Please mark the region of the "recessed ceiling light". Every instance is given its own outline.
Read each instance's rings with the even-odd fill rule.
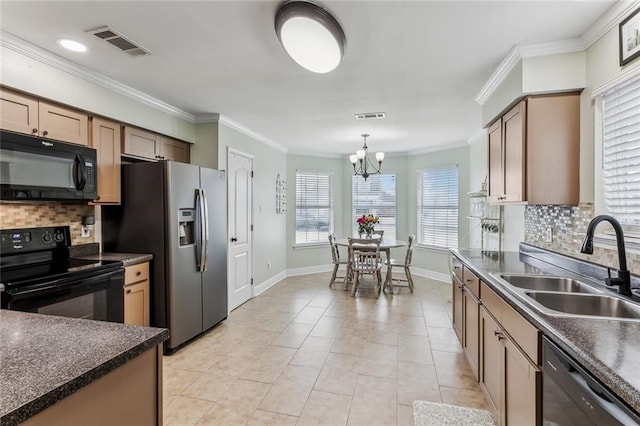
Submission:
[[[304,1],[288,1],[283,4],[277,12],[275,19],[275,26],[277,35],[282,45],[290,57],[301,66],[310,71],[318,73],[328,73],[338,66],[342,58],[346,41],[343,30],[333,16],[325,9],[315,4]]]
[[[84,45],[80,43],[73,40],[67,39],[58,39],[57,42],[59,45],[68,50],[76,52],[86,52],[88,48]]]

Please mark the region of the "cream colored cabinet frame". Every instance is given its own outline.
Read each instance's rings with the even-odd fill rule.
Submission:
[[[150,297],[149,266],[148,262],[138,264],[125,267],[124,300],[124,323],[131,325],[149,326],[150,322],[150,309],[149,311]]]
[[[88,115],[84,112],[42,100],[4,88],[0,88],[0,128],[11,131],[87,146],[89,142],[88,137]]]
[[[496,203],[526,202],[530,204],[561,205],[577,205],[579,201],[580,123],[580,92],[554,94],[529,96],[519,102],[490,126],[488,130],[488,202]]]
[[[170,138],[166,137],[161,137],[160,146],[160,155],[161,159],[163,159],[187,163],[191,162],[190,161],[190,144],[185,142]]]
[[[98,181],[98,197],[92,204],[120,204],[121,200],[121,126],[119,123],[107,120],[94,116],[91,121],[90,146],[97,150]]]
[[[157,160],[160,159],[160,135],[155,133],[129,126],[125,126],[123,132],[122,154],[134,157],[153,160]]]

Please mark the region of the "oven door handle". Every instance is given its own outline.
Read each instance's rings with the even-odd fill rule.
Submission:
[[[119,270],[106,272],[99,275],[91,276],[82,278],[76,277],[59,280],[55,280],[50,282],[19,288],[6,290],[5,292],[12,300],[16,300],[34,296],[35,295],[42,296],[79,287],[86,287],[95,286],[94,290],[110,287],[106,280],[111,275],[116,274],[122,270],[118,269]],[[102,284],[97,286],[96,283]],[[123,286],[124,282],[119,285]]]

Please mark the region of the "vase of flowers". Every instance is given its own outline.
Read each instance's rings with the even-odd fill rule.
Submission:
[[[363,215],[355,220],[358,226],[358,232],[361,238],[364,233],[369,239],[374,231],[374,225],[379,223],[379,217],[370,214],[368,215]]]

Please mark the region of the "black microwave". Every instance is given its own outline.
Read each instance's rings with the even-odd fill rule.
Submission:
[[[97,196],[97,154],[95,149],[67,143],[4,131],[0,131],[0,201],[33,201],[37,200],[50,201],[80,200],[84,201],[95,200]]]

